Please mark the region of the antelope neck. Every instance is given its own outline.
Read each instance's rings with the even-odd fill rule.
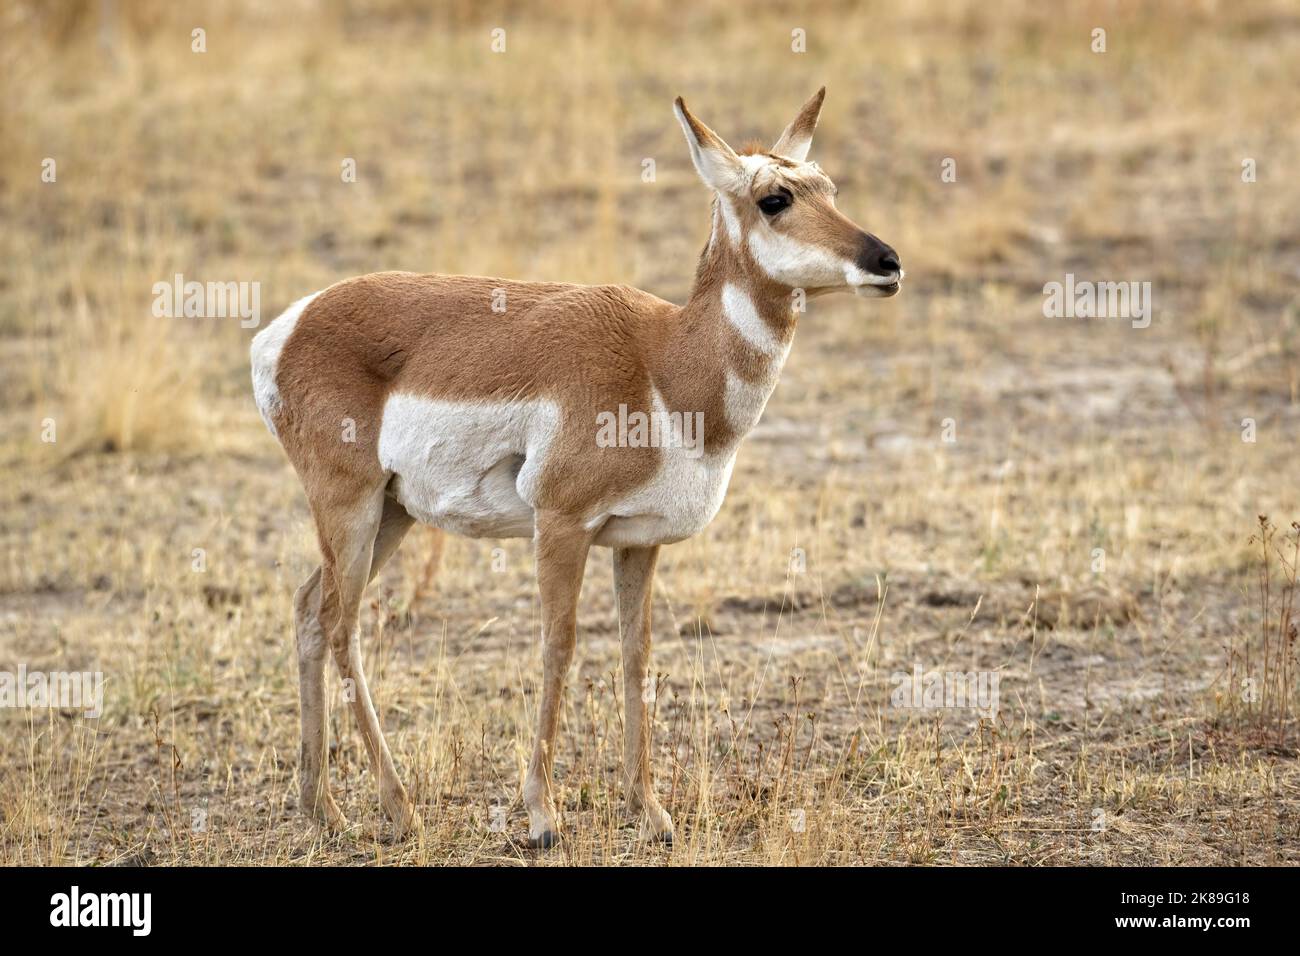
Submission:
[[[745,247],[743,235],[731,214],[721,208],[727,199],[715,196],[712,235],[698,262],[694,285],[664,352],[672,373],[657,377],[656,385],[668,409],[675,411],[705,411],[705,450],[709,453],[731,451],[757,422],[776,384],[791,345],[797,322],[792,289],[774,281],[759,268]]]

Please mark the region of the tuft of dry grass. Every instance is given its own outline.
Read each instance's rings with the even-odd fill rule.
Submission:
[[[188,453],[203,450],[206,420],[201,379],[204,370],[197,352],[187,350],[181,337],[167,327],[119,321],[120,312],[93,313],[87,299],[78,298],[61,326],[53,361],[36,389],[45,399],[57,448],[68,454],[97,453]],[[58,423],[66,423],[68,429],[59,435]],[[91,349],[83,346],[89,341],[96,343]]]
[[[1257,532],[1249,540],[1258,549],[1255,586],[1258,611],[1256,629],[1234,634],[1227,650],[1223,692],[1218,698],[1227,716],[1244,724],[1263,746],[1271,746],[1282,752],[1295,752],[1289,745],[1294,726],[1300,688],[1297,684],[1298,659],[1296,614],[1297,570],[1300,566],[1300,523],[1294,521],[1283,534],[1265,515],[1259,515]]]

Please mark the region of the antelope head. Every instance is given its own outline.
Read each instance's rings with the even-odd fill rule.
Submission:
[[[904,274],[896,250],[853,222],[835,207],[836,185],[815,163],[806,160],[826,92],[824,86],[809,100],[767,153],[757,149],[738,154],[719,136],[690,113],[679,96],[674,110],[683,128],[694,165],[705,184],[715,191],[727,238],[737,250],[745,250],[756,266],[776,283],[813,295],[846,290],[865,296],[888,297],[897,294]]]

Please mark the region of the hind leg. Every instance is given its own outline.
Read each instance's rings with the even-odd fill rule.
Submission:
[[[358,623],[360,604],[367,583],[393,551],[412,522],[409,516],[395,502],[387,501],[382,485],[350,497],[335,495],[330,500],[313,502],[323,558],[318,616],[322,633],[333,656],[380,788],[381,806],[403,834],[418,822],[396,770],[375,710],[363,668]]]
[[[343,829],[346,825],[346,820],[329,793],[327,785],[328,736],[325,717],[327,708],[325,670],[328,647],[319,618],[321,567],[317,567],[294,596],[295,630],[299,670],[300,708],[302,731],[299,769],[300,809],[328,829]]]
[[[415,520],[398,502],[390,498],[385,498],[379,529],[375,539],[368,581],[372,581],[396,551]]]
[[[346,825],[346,820],[328,791],[326,770],[328,757],[327,707],[325,669],[328,646],[320,615],[322,567],[318,567],[295,595],[295,621],[299,664],[302,741],[300,759],[300,805],[304,812],[329,828],[342,830]],[[396,501],[385,499],[378,530],[374,542],[367,581],[372,581],[397,548],[414,520]]]

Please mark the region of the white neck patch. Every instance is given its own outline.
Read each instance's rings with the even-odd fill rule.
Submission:
[[[783,355],[788,349],[788,345],[780,340],[775,332],[760,315],[752,298],[744,289],[733,283],[727,283],[723,286],[721,298],[724,314],[729,324],[751,345],[758,350],[770,356]]]

